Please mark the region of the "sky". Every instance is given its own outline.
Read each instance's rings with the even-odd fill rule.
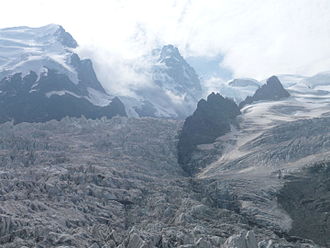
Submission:
[[[207,58],[222,57],[220,67],[232,72],[233,77],[249,77],[261,80],[274,74],[293,74],[312,75],[322,71],[330,71],[330,0],[138,0],[59,0],[55,1],[45,0],[12,0],[1,2],[0,27],[27,26],[37,27],[52,23],[60,24],[73,35],[80,45],[80,55],[92,58],[103,82],[111,76],[120,80],[129,80],[136,75],[126,69],[136,63],[140,63],[139,58],[153,49],[166,44],[172,44],[178,47],[184,57],[202,57]],[[126,76],[118,75],[126,72]]]

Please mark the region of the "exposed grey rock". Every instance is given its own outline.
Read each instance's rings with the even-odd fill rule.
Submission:
[[[188,174],[192,174],[198,171],[200,165],[195,163],[192,158],[192,154],[196,149],[197,145],[211,143],[215,141],[215,139],[227,133],[231,130],[231,125],[234,121],[235,117],[241,113],[237,106],[232,100],[224,98],[219,94],[212,93],[207,98],[207,100],[200,100],[194,113],[185,120],[184,124],[179,136],[178,149],[178,160]]]
[[[263,100],[270,101],[274,101],[289,97],[290,95],[287,90],[285,90],[280,81],[276,76],[273,76],[268,79],[266,84],[261,86],[255,93],[253,96],[248,96],[244,101],[239,104],[239,107],[242,108],[246,105],[250,104],[254,102]]]
[[[100,118],[104,116],[110,118],[117,115],[126,116],[125,108],[122,102],[117,98],[113,98],[107,106],[96,106],[82,96],[86,96],[85,88],[81,88],[73,83],[66,75],[60,74],[54,70],[48,69],[48,73],[43,75],[38,78],[37,74],[33,72],[24,77],[20,74],[14,74],[13,76],[5,78],[0,81],[0,101],[3,107],[0,112],[0,122],[14,120],[15,123],[26,122],[42,122],[54,119],[59,120],[67,116],[75,117],[79,117],[83,115],[89,118]],[[56,94],[47,96],[48,92],[64,92],[68,91],[73,93],[60,95]],[[30,87],[34,87],[33,91]]]

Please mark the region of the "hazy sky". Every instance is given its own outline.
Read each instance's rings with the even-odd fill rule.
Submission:
[[[95,51],[93,58],[107,61],[111,64],[128,59],[133,59],[155,47],[170,43],[178,46],[184,56],[215,56],[220,54],[224,55],[223,66],[232,70],[235,77],[250,77],[262,79],[273,74],[296,73],[308,75],[323,71],[330,70],[330,0],[324,0],[59,0],[55,1],[45,0],[11,0],[1,2],[0,27],[6,27],[22,25],[29,26],[40,26],[51,23],[61,24],[64,28],[72,34],[81,46],[82,54],[91,54]],[[98,70],[107,71],[106,67]]]

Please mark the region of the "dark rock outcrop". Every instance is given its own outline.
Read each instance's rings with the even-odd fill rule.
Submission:
[[[79,117],[83,115],[87,118],[97,119],[104,116],[110,118],[117,115],[126,116],[125,108],[122,102],[117,98],[113,98],[111,102],[106,106],[98,106],[91,103],[88,99],[84,97],[84,93],[80,87],[71,82],[69,78],[65,75],[52,70],[48,70],[47,74],[41,75],[39,79],[37,74],[33,72],[24,77],[18,73],[0,80],[0,102],[1,106],[0,113],[0,123],[12,120],[16,123],[25,122],[42,122],[54,119],[59,120],[67,116],[72,117]],[[52,92],[57,92],[57,94],[52,94]]]
[[[271,76],[267,81],[267,83],[259,88],[252,97],[248,96],[244,101],[239,104],[239,108],[241,109],[242,108],[246,105],[251,104],[254,102],[263,100],[270,101],[274,101],[289,97],[290,95],[284,88],[280,81],[276,76]]]
[[[139,117],[142,117],[155,116],[156,111],[157,111],[153,105],[148,101],[144,101],[142,105],[139,107],[135,107],[134,110],[138,113]]]
[[[71,64],[75,69],[77,72],[79,83],[79,87],[84,90],[84,93],[88,94],[88,88],[91,88],[101,92],[102,93],[106,93],[104,89],[98,79],[94,70],[92,62],[90,59],[83,59],[81,60],[77,54],[73,53],[71,57]]]
[[[212,93],[207,98],[207,100],[200,100],[195,111],[192,116],[191,116],[186,119],[179,137],[178,148],[178,161],[188,173],[193,173],[197,171],[196,165],[193,166],[192,155],[197,146],[201,144],[206,144],[214,142],[216,138],[221,136],[230,131],[230,126],[236,116],[240,114],[240,111],[237,105],[232,100],[224,98],[219,94]]]

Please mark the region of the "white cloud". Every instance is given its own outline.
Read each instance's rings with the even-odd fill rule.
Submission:
[[[134,59],[149,51],[156,46],[169,43],[176,44],[185,55],[207,55],[224,54],[223,65],[231,69],[236,77],[250,77],[262,79],[272,74],[289,73],[295,73],[309,75],[326,70],[330,70],[330,1],[326,0],[183,0],[76,0],[66,1],[62,0],[54,1],[30,0],[12,0],[2,4],[2,11],[0,18],[0,26],[4,27],[22,25],[39,26],[51,23],[58,23],[64,26],[78,41],[85,52],[97,47],[97,51],[93,57],[96,62],[103,84],[114,79],[127,80],[137,77],[123,61]],[[146,80],[142,78],[135,80],[134,85]],[[119,73],[126,73],[123,77]]]
[[[141,57],[134,59],[124,59],[121,55],[114,52],[111,52],[104,49],[93,46],[79,48],[77,51],[82,58],[88,58],[92,59],[97,76],[100,81],[108,92],[114,95],[128,96],[136,98],[137,97],[136,92],[140,89],[153,88],[151,72],[150,73],[151,65],[151,61]]]
[[[226,83],[220,78],[216,77],[212,77],[207,79],[204,81],[204,88],[203,97],[207,97],[210,93],[214,92],[218,92],[219,90],[219,86]]]

